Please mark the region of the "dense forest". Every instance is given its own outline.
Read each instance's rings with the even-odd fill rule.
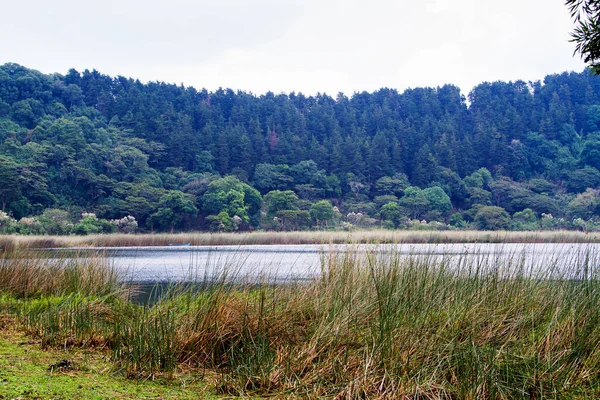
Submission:
[[[600,225],[600,78],[587,72],[550,75],[541,82],[497,82],[480,84],[465,98],[456,86],[408,89],[402,93],[386,88],[370,93],[306,96],[300,93],[258,95],[223,88],[213,92],[158,82],[142,83],[138,80],[104,75],[97,71],[69,71],[66,75],[41,73],[16,64],[0,65],[0,231],[7,233],[80,234],[117,231],[232,230],[264,229],[281,230],[321,228],[349,229],[377,227],[415,229],[598,229]]]

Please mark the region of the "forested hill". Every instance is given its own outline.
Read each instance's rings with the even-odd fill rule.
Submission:
[[[70,224],[78,224],[82,212],[94,213],[101,219],[117,219],[132,215],[140,229],[245,229],[259,226],[270,229],[299,229],[317,225],[410,227],[416,219],[484,228],[592,227],[600,209],[600,78],[586,72],[549,75],[541,82],[481,83],[465,98],[455,86],[409,89],[402,93],[389,89],[336,96],[268,93],[260,96],[224,88],[213,92],[157,82],[151,83],[89,71],[47,75],[15,64],[0,65],[0,199],[3,210],[20,224],[5,217],[5,230],[66,233]],[[111,229],[88,216],[88,226],[77,228],[81,233]]]

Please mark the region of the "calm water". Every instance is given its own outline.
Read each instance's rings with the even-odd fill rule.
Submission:
[[[531,275],[539,274],[547,277],[549,272],[554,275],[577,277],[583,273],[581,266],[587,261],[588,268],[587,273],[591,270],[599,271],[600,261],[600,244],[408,244],[402,245],[256,245],[242,246],[138,247],[87,249],[94,251],[102,250],[110,257],[114,266],[126,281],[145,282],[198,280],[204,281],[218,279],[225,274],[231,279],[253,281],[264,279],[274,283],[306,279],[317,276],[321,271],[321,260],[339,252],[354,251],[363,254],[375,251],[380,255],[386,253],[396,253],[403,257],[427,257],[456,266],[472,268],[479,266],[489,269],[501,265],[516,269],[525,269]],[[66,250],[75,255],[83,249]]]

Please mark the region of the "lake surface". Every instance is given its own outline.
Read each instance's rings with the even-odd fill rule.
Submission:
[[[374,254],[378,255],[393,254],[402,257],[424,257],[459,268],[474,268],[478,266],[488,270],[500,266],[529,271],[529,275],[546,277],[554,275],[578,278],[582,273],[599,272],[600,244],[412,244],[388,245],[281,245],[137,247],[124,247],[56,250],[71,253],[75,256],[83,251],[103,251],[126,282],[207,281],[218,280],[225,275],[232,280],[250,281],[265,280],[274,284],[313,278],[321,273],[321,260],[350,251],[356,253],[358,257]],[[587,264],[586,271],[581,267]]]

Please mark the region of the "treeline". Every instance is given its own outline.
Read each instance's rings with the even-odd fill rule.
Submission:
[[[480,84],[465,98],[455,86],[409,89],[402,93],[389,89],[336,96],[268,93],[260,96],[223,88],[213,92],[157,82],[148,83],[89,71],[47,75],[15,64],[0,65],[0,182],[0,231],[27,233],[81,233],[127,231],[290,229],[376,227],[424,229],[471,228],[490,229],[597,229],[600,212],[600,78],[586,72],[551,75],[542,82],[497,82]]]

